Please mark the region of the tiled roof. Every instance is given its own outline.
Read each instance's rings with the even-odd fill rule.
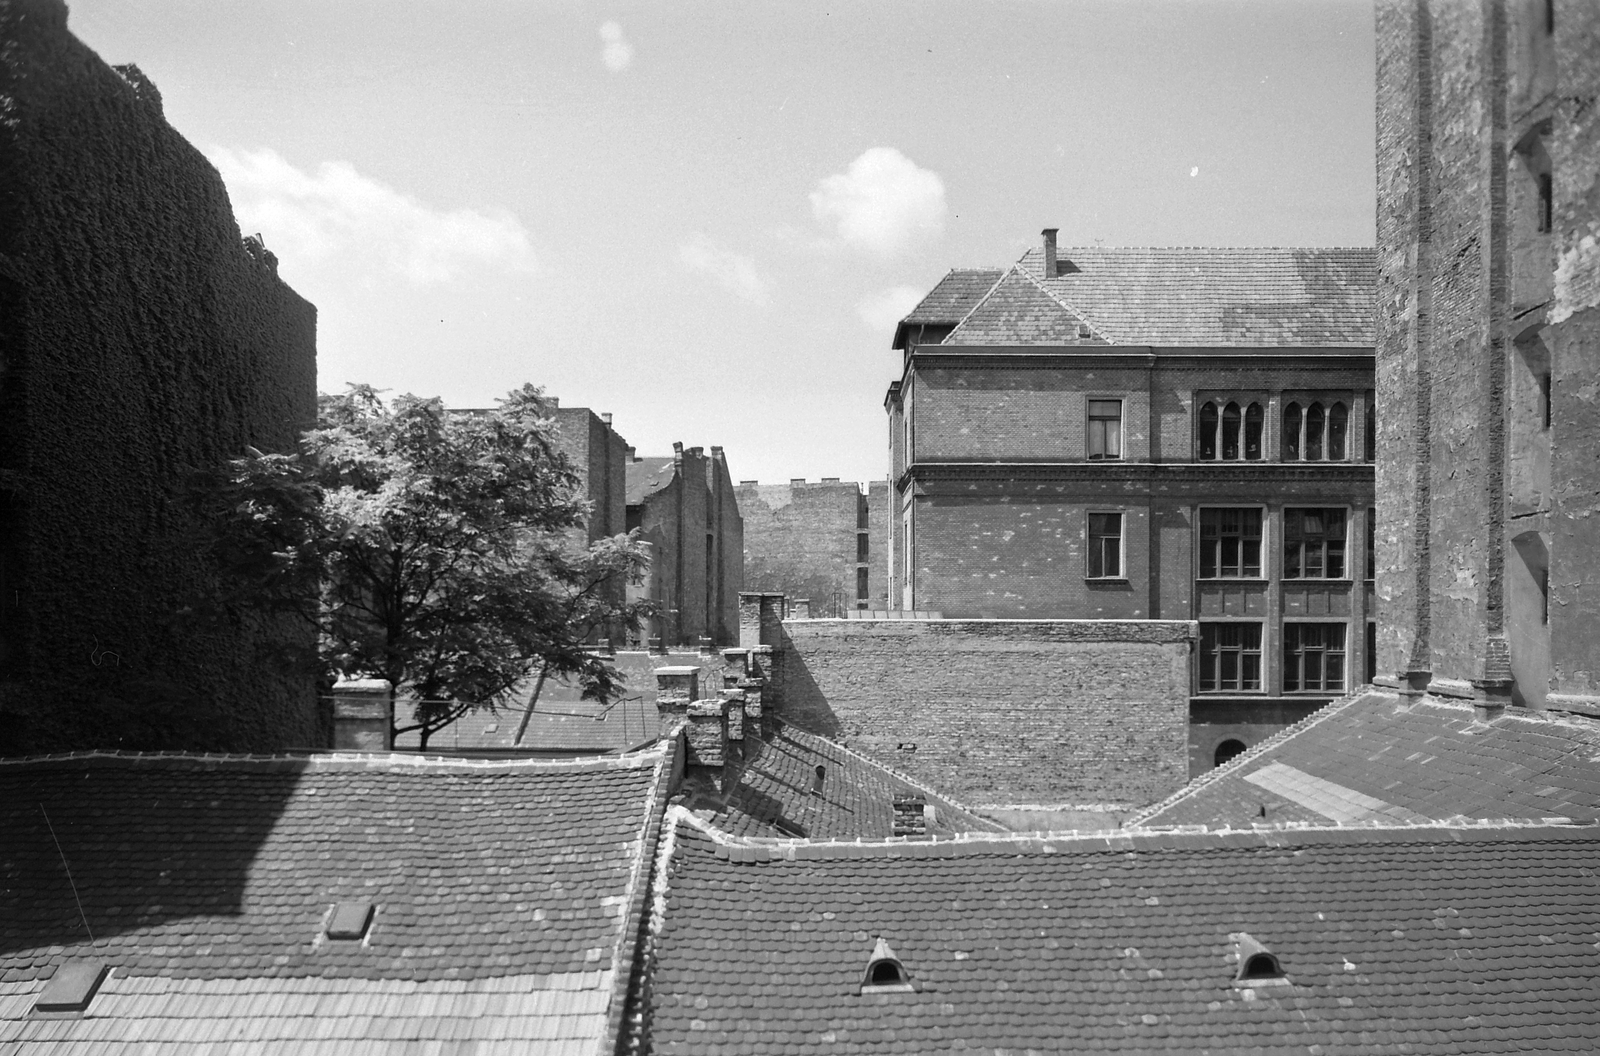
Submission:
[[[746,762],[737,785],[724,796],[698,795],[687,804],[721,831],[745,837],[888,838],[894,832],[894,801],[897,796],[922,797],[934,810],[928,832],[943,835],[977,831],[1003,831],[1003,827],[978,815],[914,781],[821,736],[784,725],[767,741],[759,742],[758,754]],[[826,768],[820,795],[811,795],[816,769],[820,765]]]
[[[1476,720],[1470,703],[1429,697],[1407,706],[1393,693],[1370,691],[1338,701],[1129,820],[1128,825],[1183,825],[1238,826],[1292,822],[1356,824],[1375,819],[1398,820],[1592,818],[1600,815],[1600,722],[1510,713],[1488,724]]]
[[[634,695],[603,706],[594,701],[541,699],[530,712],[525,704],[500,709],[495,713],[473,711],[430,737],[429,751],[515,751],[604,754],[632,750],[657,739],[659,719],[655,706]],[[415,750],[421,745],[416,731],[396,737],[396,750]]]
[[[625,503],[629,506],[639,505],[649,495],[671,483],[674,473],[675,461],[670,457],[639,458],[625,465],[626,484]]]
[[[1033,248],[1016,267],[1042,284],[1056,306],[1031,295],[1009,273],[1002,283],[1011,291],[991,309],[980,303],[944,344],[1053,345],[1082,317],[1096,336],[1114,345],[1220,348],[1367,347],[1374,346],[1375,250],[1358,248],[1136,248],[1066,247],[1058,251],[1058,275],[1043,276],[1043,249]]]
[[[619,990],[631,964],[633,937],[668,766],[665,749],[628,757],[578,761],[462,761],[402,754],[259,757],[77,755],[0,764],[0,1053],[325,1052],[397,1051],[410,1041],[416,1051],[545,1052],[599,1052],[620,1019]],[[111,974],[83,1018],[39,1019],[31,1009],[48,978],[62,965],[93,960],[112,966]],[[338,941],[323,935],[333,907],[344,901],[376,907],[364,940]]]
[[[658,1056],[770,1053],[1085,1052],[1297,1054],[1583,1052],[1600,1051],[1600,829],[1517,827],[1279,831],[1093,838],[997,838],[954,841],[765,846],[715,839],[676,808],[670,875],[654,902],[666,915],[654,948],[649,1034]],[[1261,943],[1278,959],[1288,983],[1235,987],[1243,934]],[[864,973],[880,939],[893,949],[909,976],[911,992],[860,992]]]
[[[1002,269],[952,269],[902,321],[907,324],[953,324],[959,322],[996,283],[1004,273]]]
[[[1045,290],[1037,279],[1020,268],[1012,268],[988,293],[941,344],[946,345],[1103,345],[1108,342],[1095,333],[1085,317],[1065,305]]]

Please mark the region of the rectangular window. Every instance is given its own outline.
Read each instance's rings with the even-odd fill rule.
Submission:
[[[1090,399],[1088,403],[1088,458],[1093,459],[1120,459],[1122,455],[1122,401]]]
[[[1374,508],[1367,508],[1367,526],[1366,581],[1375,581],[1376,557],[1376,551],[1375,547],[1376,537],[1375,525],[1376,521]]]
[[[1284,579],[1303,578],[1343,579],[1345,575],[1346,510],[1338,508],[1284,508],[1283,575]]]
[[[1122,574],[1122,513],[1089,513],[1087,535],[1088,565],[1087,574],[1089,578],[1120,578]]]
[[[868,596],[869,587],[868,583],[869,575],[869,570],[865,568],[857,568],[856,595],[859,607],[865,607]]]
[[[1341,623],[1286,623],[1283,628],[1284,644],[1284,692],[1310,691],[1335,692],[1343,690],[1345,663],[1345,626]]]
[[[1365,681],[1368,685],[1374,682],[1377,674],[1377,648],[1376,623],[1370,620],[1366,626],[1366,634]]]
[[[1202,508],[1200,519],[1200,578],[1261,577],[1262,512],[1259,508]]]
[[[1261,687],[1261,623],[1202,623],[1199,665],[1199,690],[1204,692],[1223,691],[1259,691]]]

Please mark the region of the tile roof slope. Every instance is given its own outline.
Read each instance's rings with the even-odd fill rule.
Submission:
[[[530,713],[525,704],[500,708],[496,713],[472,712],[430,737],[429,751],[501,751],[592,752],[597,754],[630,750],[651,742],[658,736],[659,719],[655,708],[637,697],[629,697],[605,707],[593,701],[541,700]],[[421,746],[417,733],[411,732],[396,738],[396,750],[416,750]]]
[[[1081,838],[789,845],[764,849],[713,839],[673,807],[671,878],[654,893],[666,921],[653,945],[649,1035],[658,1056],[776,1053],[1074,1052],[1328,1054],[1600,1051],[1600,832],[1593,828],[1388,829]],[[1242,931],[1278,955],[1291,985],[1235,989],[1235,936]],[[863,972],[880,937],[898,954],[917,992],[859,993]]]
[[[1440,820],[1458,817],[1489,819],[1593,818],[1600,814],[1600,722],[1513,713],[1487,724],[1477,721],[1470,703],[1430,697],[1408,707],[1393,693],[1373,690],[1336,702],[1301,724],[1129,820],[1129,826],[1209,825],[1238,827],[1254,823],[1360,821],[1378,814]]]
[[[1062,303],[1044,289],[1036,278],[1019,268],[1013,268],[982,298],[944,340],[940,346],[1008,344],[1023,345],[1106,345],[1103,338],[1080,329],[1089,326],[1085,317]]]
[[[649,495],[671,483],[675,463],[672,457],[650,457],[637,459],[627,464],[625,470],[626,483],[625,504],[629,506],[638,505]]]
[[[934,807],[934,818],[928,832],[946,836],[967,832],[1000,832],[1004,828],[901,774],[821,736],[786,725],[760,747],[758,756],[747,763],[738,783],[726,797],[701,796],[689,802],[718,829],[737,836],[783,838],[799,834],[818,839],[858,838],[886,838],[893,835],[895,797],[904,793],[923,797]],[[817,765],[826,767],[822,793],[813,797],[810,792]]]
[[[953,324],[959,322],[1000,279],[1005,269],[957,269],[950,271],[901,321],[905,324]]]
[[[1057,300],[1085,317],[1098,334],[1114,345],[1223,348],[1330,347],[1371,348],[1374,344],[1375,250],[1359,248],[1137,248],[1069,247],[1058,251],[1058,262],[1070,262],[1071,269],[1055,277],[1043,277],[1043,249],[1033,248],[1018,263]],[[1049,334],[1035,334],[1028,316],[1022,316],[1016,331],[987,334],[992,344],[1053,343]]]
[[[0,1053],[141,1053],[154,1051],[342,1053],[424,1048],[448,1052],[474,1042],[476,1052],[598,1052],[620,1021],[619,987],[631,967],[635,932],[671,761],[665,749],[623,758],[577,761],[463,761],[395,754],[270,758],[90,754],[0,763]],[[114,969],[84,1018],[38,1019],[30,1011],[45,982],[62,964],[98,960]],[[370,902],[377,907],[364,941],[339,942],[322,935],[333,903]]]

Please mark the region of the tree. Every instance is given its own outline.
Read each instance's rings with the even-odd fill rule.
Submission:
[[[474,708],[497,709],[529,676],[575,678],[588,698],[610,701],[620,690],[618,671],[586,647],[594,635],[636,628],[649,602],[626,603],[625,586],[642,578],[647,550],[631,532],[587,545],[578,539],[589,509],[567,460],[552,444],[538,389],[526,384],[487,413],[448,413],[439,400],[400,396],[387,403],[370,386],[353,386],[343,395],[321,397],[318,427],[305,434],[295,454],[251,453],[230,463],[221,485],[218,547],[247,604],[293,614],[316,627],[318,672],[327,683],[339,677],[379,677],[416,703],[416,722],[394,731],[418,730],[424,749],[430,736]]]

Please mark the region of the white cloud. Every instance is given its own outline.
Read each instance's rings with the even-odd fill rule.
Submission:
[[[620,24],[614,20],[606,22],[600,26],[599,33],[603,42],[602,61],[607,68],[613,72],[623,71],[631,65],[635,49],[624,37]]]
[[[906,285],[898,285],[860,299],[857,305],[858,316],[871,328],[879,331],[892,330],[922,299],[926,292],[923,288]]]
[[[943,181],[937,173],[919,167],[893,147],[873,147],[852,161],[846,172],[825,177],[809,197],[817,220],[835,227],[839,240],[882,257],[894,256],[919,239],[941,235],[947,210]]]
[[[371,270],[396,273],[416,285],[449,281],[466,267],[488,265],[523,272],[535,270],[535,261],[529,237],[519,220],[506,212],[491,215],[468,209],[436,210],[403,193],[358,173],[348,162],[322,162],[314,175],[300,170],[270,149],[237,152],[215,147],[207,155],[223,176],[243,233],[261,232],[268,247],[287,264],[353,257]]]
[[[708,275],[725,289],[754,304],[763,305],[771,301],[772,283],[760,273],[753,259],[730,250],[703,233],[694,233],[680,246],[678,254],[680,261],[691,269]]]

